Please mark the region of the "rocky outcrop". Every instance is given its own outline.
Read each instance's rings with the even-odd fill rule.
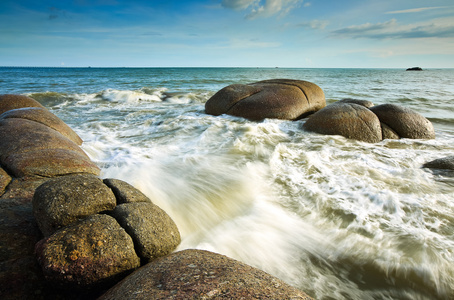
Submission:
[[[267,118],[272,118],[290,120],[294,120],[302,118],[326,106],[324,93],[320,87],[313,83],[301,80],[281,79],[272,79],[249,84],[236,84],[228,86],[220,90],[207,101],[205,105],[205,113],[217,116],[223,114],[225,114],[242,117],[253,120],[261,120]]]
[[[312,299],[307,295],[276,278],[262,271],[222,255],[202,250],[184,250],[158,259],[146,265],[133,273],[103,295],[99,300],[113,300],[128,299],[132,300],[147,299],[308,299]]]
[[[349,99],[345,99],[334,103],[324,108],[310,116],[303,125],[303,129],[313,132],[330,135],[340,135],[348,138],[372,143],[387,139],[411,138],[414,139],[431,139],[435,138],[435,132],[431,122],[421,115],[407,108],[392,104],[386,104],[375,106],[368,101]]]

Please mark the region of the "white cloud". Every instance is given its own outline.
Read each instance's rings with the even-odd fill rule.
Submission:
[[[237,10],[249,10],[249,12],[246,16],[247,19],[253,19],[257,18],[262,17],[266,18],[274,15],[279,14],[279,16],[283,16],[287,14],[292,10],[302,4],[304,0],[222,0],[222,6],[226,8]]]
[[[326,28],[327,25],[329,25],[329,22],[325,20],[311,20],[313,21],[305,22],[301,23],[296,26],[301,27],[306,27],[314,29],[318,29],[322,30]]]
[[[393,11],[385,12],[388,14],[395,14],[412,13],[416,13],[424,11],[429,10],[437,9],[446,8],[446,6],[441,6],[437,7],[426,7],[403,10]]]

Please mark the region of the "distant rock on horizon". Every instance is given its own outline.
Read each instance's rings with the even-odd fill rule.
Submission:
[[[410,67],[412,68],[407,68],[406,71],[423,71],[423,69],[419,67]]]

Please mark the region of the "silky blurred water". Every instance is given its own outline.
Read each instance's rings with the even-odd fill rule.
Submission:
[[[15,93],[28,95],[39,101],[73,128],[84,140],[83,148],[102,169],[102,176],[125,180],[141,190],[174,219],[182,235],[182,242],[178,249],[195,248],[211,250],[235,258],[264,270],[303,290],[317,299],[454,299],[454,179],[451,174],[420,168],[424,162],[454,154],[454,69],[429,69],[419,73],[396,69],[262,69],[222,68],[0,68],[0,93]],[[423,115],[434,123],[436,140],[385,140],[376,144],[363,143],[338,136],[325,136],[302,131],[302,121],[263,120],[259,123],[224,115],[216,117],[204,114],[204,103],[218,90],[232,83],[248,83],[273,78],[291,78],[314,82],[323,89],[328,103],[347,98],[370,100],[376,104],[391,103],[405,106]]]

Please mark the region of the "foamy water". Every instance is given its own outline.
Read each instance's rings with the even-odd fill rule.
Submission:
[[[75,129],[84,141],[83,148],[102,169],[102,176],[125,180],[141,190],[174,219],[182,235],[182,242],[178,249],[196,248],[209,250],[227,255],[262,269],[305,291],[317,299],[454,299],[454,179],[451,174],[434,172],[420,168],[424,162],[454,154],[454,109],[453,70],[431,70],[415,74],[400,70],[196,69],[140,69],[60,70],[59,80],[52,75],[56,70],[42,70],[43,76],[38,76],[34,70],[8,70],[0,79],[3,91],[28,94],[38,100]],[[204,114],[204,102],[219,89],[231,83],[247,83],[269,78],[291,78],[312,81],[322,87],[329,103],[348,97],[370,100],[377,104],[392,103],[406,106],[428,117],[435,124],[436,140],[386,140],[376,144],[363,143],[338,136],[323,136],[301,130],[304,121],[267,120],[256,122],[224,115],[216,117]],[[8,81],[12,73],[16,85]]]

